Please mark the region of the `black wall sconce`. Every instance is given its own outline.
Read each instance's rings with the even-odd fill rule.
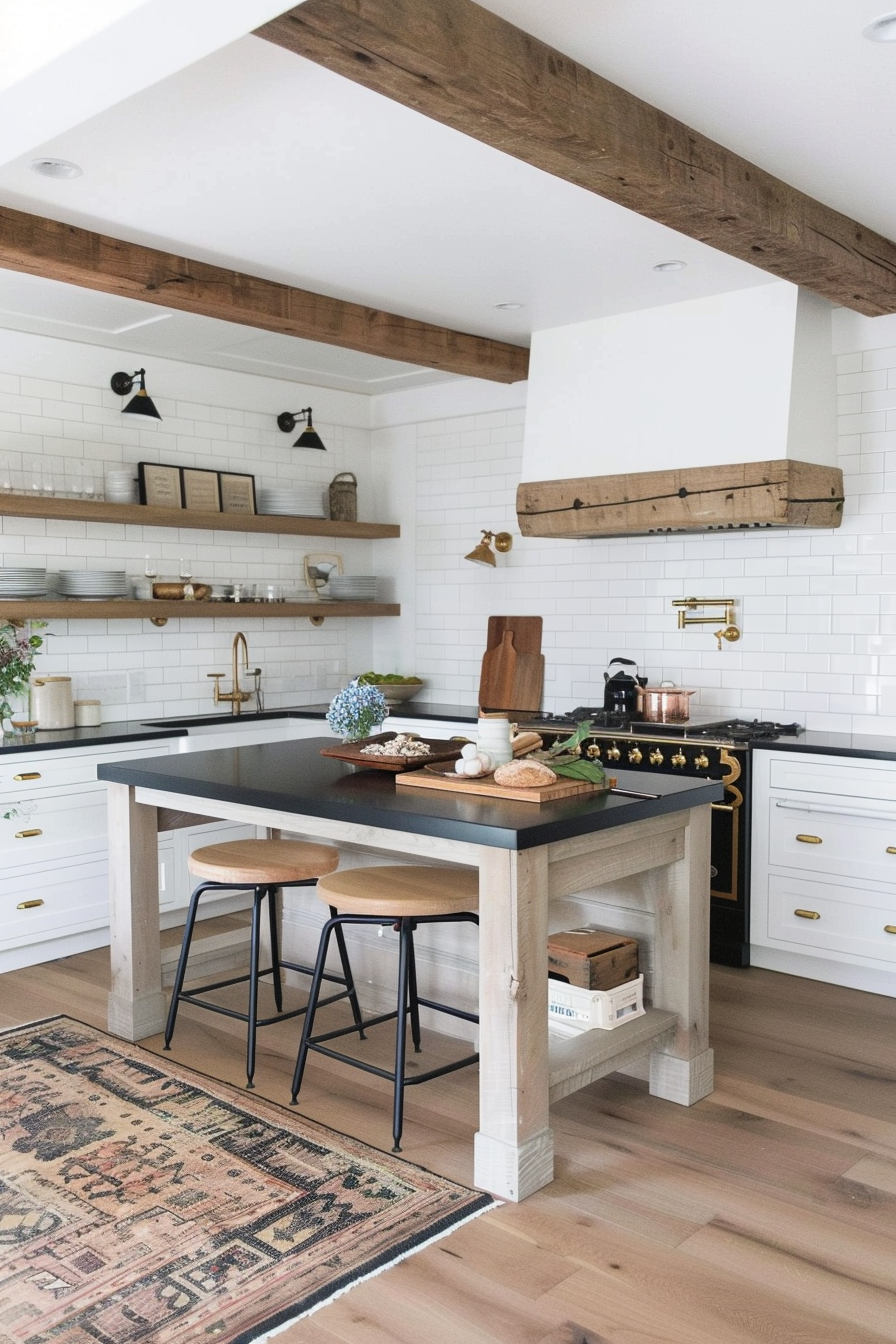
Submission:
[[[161,416],[152,400],[148,395],[145,388],[145,369],[140,369],[129,375],[124,372],[117,372],[112,376],[110,386],[117,395],[123,397],[129,394],[133,388],[135,379],[139,377],[140,381],[139,390],[129,403],[121,409],[123,414],[154,418],[160,420]]]
[[[316,449],[326,451],[325,445],[313,427],[312,418],[312,408],[308,407],[295,413],[283,412],[277,418],[277,423],[280,430],[285,433],[292,433],[300,421],[306,421],[306,427],[292,446],[298,448]]]

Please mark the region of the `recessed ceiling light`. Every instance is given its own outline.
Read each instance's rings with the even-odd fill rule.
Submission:
[[[520,302],[501,302],[494,305],[496,309],[505,311],[521,309],[524,305]]]
[[[896,41],[896,13],[890,13],[880,16],[874,20],[862,30],[862,35],[868,40],[878,42],[889,42]]]
[[[55,179],[69,179],[76,178],[82,175],[82,170],[79,165],[62,159],[50,158],[32,160],[30,166],[36,173]]]
[[[656,272],[663,273],[672,272],[682,270],[687,267],[687,263],[680,260],[671,260],[655,264],[652,269]]]

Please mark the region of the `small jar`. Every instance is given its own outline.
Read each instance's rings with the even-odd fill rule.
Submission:
[[[74,701],[74,715],[76,727],[100,726],[102,721],[101,701],[97,699],[82,699]]]
[[[510,722],[507,717],[487,716],[478,719],[477,746],[489,755],[495,767],[508,763],[513,759]]]

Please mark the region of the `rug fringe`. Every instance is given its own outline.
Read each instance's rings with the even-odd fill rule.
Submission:
[[[294,1317],[255,1339],[253,1344],[264,1344],[300,1320],[308,1318],[352,1290],[360,1284],[369,1280],[443,1239],[458,1229],[482,1215],[502,1205],[502,1201],[495,1199],[490,1203],[480,1207],[449,1227],[443,1229],[419,1244],[407,1249],[385,1264],[380,1265],[338,1289],[327,1298],[315,1304],[306,1311],[297,1313]]]

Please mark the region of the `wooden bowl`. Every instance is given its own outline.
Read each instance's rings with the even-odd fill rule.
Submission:
[[[152,584],[153,599],[162,600],[184,600],[185,581],[159,581]],[[199,583],[193,583],[194,596],[193,600],[205,600],[209,597],[211,590],[210,585]]]

